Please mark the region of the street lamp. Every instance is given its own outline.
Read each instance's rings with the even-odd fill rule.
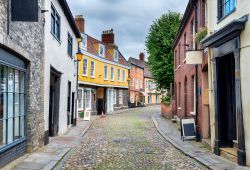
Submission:
[[[81,39],[79,39],[78,42],[78,52],[76,54],[76,60],[75,60],[77,64],[77,68],[76,72],[77,70],[76,79],[76,96],[75,111],[75,117],[73,123],[74,126],[76,126],[77,122],[77,117],[78,109],[77,105],[78,101],[77,103],[78,99],[78,89],[79,81],[78,72],[79,62],[82,61],[83,55],[83,54],[80,49]]]

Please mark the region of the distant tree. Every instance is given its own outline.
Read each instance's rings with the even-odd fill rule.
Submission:
[[[174,12],[168,12],[167,14],[163,14],[160,18],[153,22],[153,23],[150,28],[149,32],[146,39],[146,43],[147,51],[149,54],[148,61],[148,65],[152,74],[155,79],[157,84],[158,84],[159,89],[165,89],[173,82],[174,78],[174,55],[172,45],[173,47],[173,42],[178,30],[181,20],[181,14]]]

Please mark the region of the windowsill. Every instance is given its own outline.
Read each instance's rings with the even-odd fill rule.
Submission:
[[[53,38],[57,40],[61,46],[61,43],[60,39],[58,39],[54,33],[50,32],[52,34]]]
[[[233,9],[233,10],[226,15],[222,17],[219,19],[218,18],[217,24],[218,24],[226,18],[236,11],[236,8]]]
[[[83,77],[89,77],[86,75],[82,74]]]
[[[104,81],[108,81],[108,79],[104,79]]]
[[[90,76],[90,78],[94,79],[96,77]]]
[[[180,107],[176,108],[179,110],[182,110],[182,108]]]

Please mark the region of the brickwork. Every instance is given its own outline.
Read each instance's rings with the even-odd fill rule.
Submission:
[[[10,16],[10,8],[9,11],[7,1],[0,1],[0,46],[6,49],[12,49],[8,51],[12,51],[17,54],[22,58],[26,60],[28,64],[27,77],[27,121],[27,150],[31,152],[44,145],[44,128],[43,93],[44,89],[43,84],[43,77],[44,43],[44,17],[40,12],[44,5],[44,1],[42,0],[39,3],[39,22],[11,22],[11,16],[8,17],[7,13],[8,11]],[[12,154],[13,158],[20,156],[19,154]],[[1,155],[1,162],[3,158]]]
[[[193,6],[187,17],[187,21],[183,23],[181,33],[178,38],[175,44],[174,52],[175,56],[174,58],[175,68],[174,77],[175,85],[174,85],[176,108],[175,112],[179,118],[186,118],[193,117],[191,113],[195,111],[194,104],[194,94],[195,66],[186,64],[185,56],[186,50],[191,50],[198,49],[201,47],[196,43],[194,47],[193,42],[195,41],[193,37],[193,31],[197,32],[201,28],[205,26],[204,18],[205,16],[205,4],[203,0],[197,0],[197,24],[196,28],[193,28],[193,23],[195,23],[195,11]],[[199,130],[201,134],[202,120],[202,67],[200,64],[198,67],[198,87],[199,91],[198,96],[198,120]]]

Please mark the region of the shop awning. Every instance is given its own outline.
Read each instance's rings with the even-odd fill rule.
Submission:
[[[144,92],[140,92],[142,95],[146,97],[147,96],[149,96],[148,93]]]

